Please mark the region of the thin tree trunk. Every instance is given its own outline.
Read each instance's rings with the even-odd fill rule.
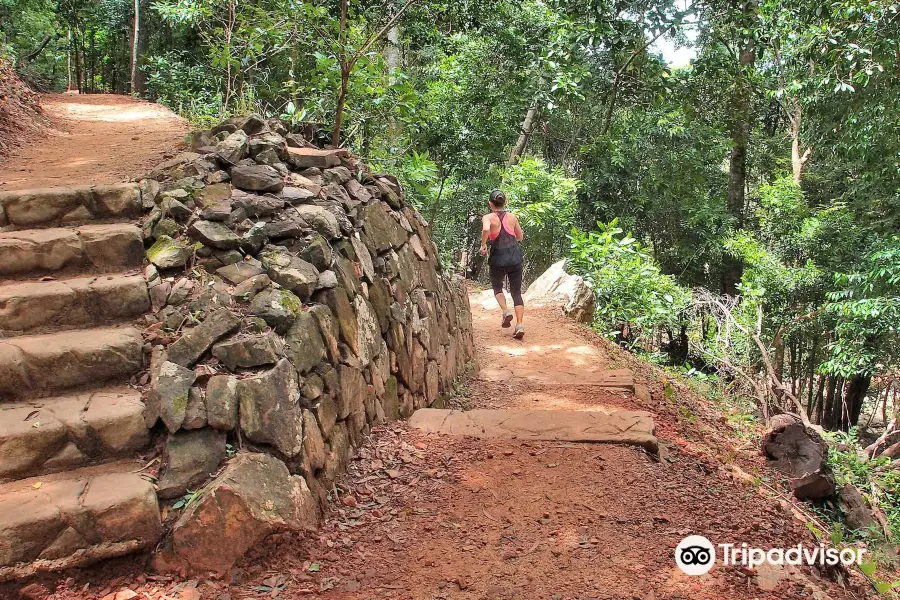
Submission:
[[[518,163],[521,156],[525,150],[534,128],[538,111],[537,101],[528,108],[528,109],[520,127],[520,132],[516,142],[510,152],[507,162],[507,166],[513,166]]]
[[[789,115],[791,130],[792,145],[791,150],[791,158],[794,182],[800,183],[803,168],[811,156],[812,151],[812,147],[808,147],[805,152],[801,155],[800,150],[800,129],[802,114],[802,109],[798,99],[792,99],[793,109],[793,113]]]
[[[72,91],[72,32],[69,26],[67,33],[67,91]]]
[[[842,425],[842,429],[847,430],[858,424],[864,399],[871,383],[871,376],[868,374],[854,374],[850,379],[845,392],[843,404],[846,408]]]
[[[341,131],[343,123],[343,116],[349,85],[350,70],[342,65],[341,72],[341,82],[336,111],[334,127],[332,133],[331,145],[335,148],[340,147],[340,143]]]
[[[140,0],[134,0],[133,36],[131,60],[130,79],[130,92],[134,94],[138,93],[138,66],[140,51],[140,36],[141,32],[140,21]]]

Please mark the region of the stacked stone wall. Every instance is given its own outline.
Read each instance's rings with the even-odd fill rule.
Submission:
[[[290,134],[281,122],[254,116],[232,119],[211,130],[193,133],[191,150],[165,162],[140,184],[146,214],[142,226],[150,264],[146,269],[153,312],[147,318],[145,338],[152,350],[147,398],[147,425],[163,433],[165,440],[157,486],[159,497],[174,506],[170,535],[156,565],[181,570],[224,570],[260,536],[279,529],[310,527],[336,477],[341,474],[371,427],[412,414],[417,408],[439,406],[468,367],[474,353],[469,302],[462,282],[444,277],[427,221],[407,202],[395,178],[371,173],[344,150],[320,150],[299,134]],[[186,508],[185,494],[203,489]],[[258,484],[266,493],[245,489]],[[228,463],[212,482],[208,478]]]

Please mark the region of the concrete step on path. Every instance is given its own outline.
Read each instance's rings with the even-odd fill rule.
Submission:
[[[129,376],[141,369],[143,364],[143,341],[139,331],[131,327],[108,327],[85,330],[75,330],[43,335],[25,336],[0,340],[0,401],[48,394],[71,387],[86,385]]]
[[[497,367],[488,367],[480,369],[479,380],[490,382],[507,382],[520,381],[535,385],[558,386],[589,386],[624,390],[634,392],[635,388],[633,373],[627,369],[599,371],[574,370],[570,372],[557,369],[532,369],[518,368],[514,370]]]
[[[142,209],[140,185],[133,183],[124,184],[70,187],[62,187],[0,192],[0,227],[30,228],[37,227],[51,227],[66,224],[75,224],[108,219],[132,219],[140,216]]]
[[[0,233],[0,276],[6,277],[30,275],[36,273],[62,271],[79,272],[113,272],[118,270],[137,269],[142,267],[144,258],[144,247],[140,229],[136,225],[127,223],[89,225],[73,228],[54,228]]]
[[[24,332],[51,327],[55,328],[99,325],[140,315],[151,309],[147,285],[142,275],[120,275],[116,274],[81,277],[63,280],[31,282],[18,282],[0,286],[0,329],[9,332]]]
[[[150,444],[150,434],[144,419],[145,408],[139,392],[126,386],[48,398],[22,403],[11,403],[0,405],[0,481],[51,473],[128,456]]]
[[[67,473],[18,481],[0,486],[0,581],[26,577],[42,571],[52,571],[79,566],[153,547],[159,539],[162,531],[158,502],[152,483],[138,474],[142,465],[136,462],[124,462],[71,471]]]
[[[445,409],[419,409],[411,417],[409,423],[411,427],[429,433],[486,438],[580,442],[613,443],[639,446],[654,454],[658,453],[658,442],[655,436],[655,425],[651,413],[639,411],[617,411],[609,414],[591,411],[564,411],[558,410],[538,411],[484,410],[460,411]]]

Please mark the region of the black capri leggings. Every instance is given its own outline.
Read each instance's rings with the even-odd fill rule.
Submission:
[[[503,293],[503,289],[504,279],[508,279],[509,283],[510,292],[512,296],[514,306],[524,306],[522,295],[523,264],[507,267],[490,266],[490,275],[494,296]]]

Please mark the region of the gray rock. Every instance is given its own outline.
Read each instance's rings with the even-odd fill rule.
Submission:
[[[237,561],[249,550],[274,533],[285,531],[314,531],[318,522],[317,505],[303,477],[291,475],[283,462],[268,454],[244,453],[231,460],[219,476],[206,487],[203,495],[183,511],[173,526],[170,546],[154,556],[154,565],[158,570],[188,573],[229,572]]]
[[[225,458],[225,434],[211,429],[207,428],[194,431],[181,431],[168,438],[164,455],[164,468],[158,482],[157,496],[165,500],[180,497],[189,489],[195,489],[207,481],[215,472]]]
[[[303,301],[309,300],[316,287],[318,272],[313,265],[299,258],[283,248],[269,246],[260,253],[259,257],[270,278],[283,287],[293,292]]]
[[[191,366],[217,341],[226,335],[234,332],[239,328],[241,321],[239,317],[226,308],[219,308],[207,316],[199,325],[188,330],[177,340],[168,347],[168,357],[170,361],[183,366]]]
[[[330,309],[324,305],[319,304],[311,307],[309,311],[315,318],[324,342],[329,360],[334,361],[339,360],[338,338],[340,332],[337,323]]]
[[[375,270],[371,255],[367,247],[355,236],[350,236],[350,241],[359,263],[362,269],[363,274],[369,282],[375,281]]]
[[[338,166],[323,171],[323,177],[327,183],[331,183],[344,184],[352,179],[352,175],[349,169],[343,166]]]
[[[229,135],[227,138],[216,145],[216,155],[225,162],[232,165],[236,164],[248,156],[248,138],[247,134],[239,130]]]
[[[182,425],[183,429],[191,430],[200,429],[206,427],[208,423],[204,389],[199,387],[191,387],[189,394],[189,398],[184,421]]]
[[[303,417],[304,438],[303,447],[304,469],[309,476],[313,475],[315,471],[324,467],[326,455],[325,444],[315,416],[310,410],[303,409],[302,413]]]
[[[363,366],[368,366],[378,353],[382,342],[380,326],[372,306],[359,294],[354,298],[353,305],[357,316],[358,348],[357,354]]]
[[[261,318],[278,333],[283,334],[287,332],[301,313],[303,309],[302,301],[289,290],[270,288],[255,295],[250,305],[250,314]]]
[[[259,261],[249,257],[248,259],[222,267],[216,270],[216,273],[228,281],[237,285],[251,278],[265,273],[264,269]]]
[[[309,189],[302,187],[289,186],[284,188],[279,194],[279,198],[283,199],[287,204],[301,204],[313,199],[317,194]]]
[[[188,235],[193,239],[197,240],[210,247],[223,250],[233,250],[240,247],[240,238],[228,228],[220,223],[203,220],[196,220],[188,229]]]
[[[179,240],[174,240],[170,237],[166,235],[161,235],[147,252],[147,257],[149,261],[160,269],[168,269],[181,267],[185,266],[192,255],[192,249]]]
[[[264,273],[247,279],[235,287],[231,294],[236,298],[249,303],[253,297],[271,285],[271,279]]]
[[[316,231],[328,239],[336,239],[341,237],[341,227],[336,216],[328,210],[320,206],[310,205],[300,205],[292,208],[300,218]]]
[[[195,378],[194,371],[169,361],[163,361],[155,370],[151,369],[150,386],[148,397],[148,420],[155,421],[157,417],[161,419],[169,431],[173,433],[180,429],[184,421],[189,400],[189,393]]]
[[[208,381],[206,391],[207,421],[210,427],[225,431],[232,431],[238,424],[238,417],[237,378],[229,375],[214,375]]]
[[[306,246],[300,253],[300,257],[312,264],[321,272],[327,271],[331,267],[333,258],[333,251],[331,246],[325,238],[318,234],[314,234],[310,239]]]
[[[321,377],[317,374],[313,373],[304,378],[304,382],[301,388],[301,396],[308,400],[313,401],[321,397],[324,390],[324,383]]]
[[[241,429],[247,438],[255,443],[272,445],[286,457],[293,457],[301,452],[303,442],[302,415],[299,403],[299,389],[294,368],[287,359],[283,359],[271,370],[256,377],[240,380],[238,384]]]
[[[314,315],[309,312],[301,312],[285,336],[285,354],[291,361],[299,373],[304,374],[309,371],[325,357],[325,347]]]
[[[362,185],[356,180],[351,178],[349,181],[344,182],[344,185],[351,198],[361,203],[367,203],[373,200],[372,194]]]
[[[265,119],[261,116],[257,114],[251,114],[245,119],[239,127],[248,135],[254,135],[269,131],[269,128]]]
[[[248,254],[257,254],[267,240],[264,223],[258,223],[249,229],[241,238],[241,249]]]
[[[231,169],[230,173],[232,180],[232,184],[236,187],[243,190],[267,192],[280,192],[284,186],[282,177],[273,167],[266,165],[255,165],[251,166],[236,166]]]
[[[321,296],[321,301],[330,309],[333,320],[336,322],[341,336],[354,352],[358,352],[359,345],[358,336],[358,327],[356,315],[346,293],[341,287],[330,289],[317,293],[317,297]]]
[[[337,400],[338,409],[337,413],[339,419],[345,419],[351,414],[357,414],[364,413],[364,406],[366,391],[366,384],[361,371],[353,367],[346,365],[339,365],[338,372],[340,391]]]
[[[239,368],[250,368],[265,365],[274,364],[283,353],[283,344],[280,337],[272,332],[239,339],[230,339],[213,346],[212,355],[220,360],[230,371],[235,371]]]
[[[338,280],[336,275],[333,271],[325,271],[319,274],[319,278],[317,284],[316,290],[330,289],[338,286]]]
[[[210,206],[202,210],[199,217],[208,221],[223,222],[227,222],[229,219],[232,211],[231,202],[220,202],[220,203]]]
[[[285,204],[283,200],[277,198],[248,193],[238,190],[233,194],[233,206],[244,209],[247,217],[254,219],[260,217],[272,216],[283,209]]]
[[[329,438],[337,420],[337,405],[333,399],[329,396],[322,396],[320,401],[316,405],[314,409],[320,428],[325,438]]]
[[[387,421],[394,421],[400,418],[399,406],[398,383],[397,378],[392,375],[385,381],[385,394],[382,403]]]
[[[337,183],[330,183],[323,188],[325,198],[349,210],[360,204],[358,201],[351,199],[346,190],[343,186]]]
[[[268,238],[272,240],[280,240],[288,238],[299,238],[304,236],[313,230],[306,222],[296,218],[288,218],[271,221],[265,224],[265,233]]]
[[[388,214],[389,209],[381,202],[374,202],[359,208],[362,212],[362,226],[370,239],[374,241],[378,253],[383,252],[392,248],[396,249],[402,247],[408,241],[408,234],[396,220]]]

